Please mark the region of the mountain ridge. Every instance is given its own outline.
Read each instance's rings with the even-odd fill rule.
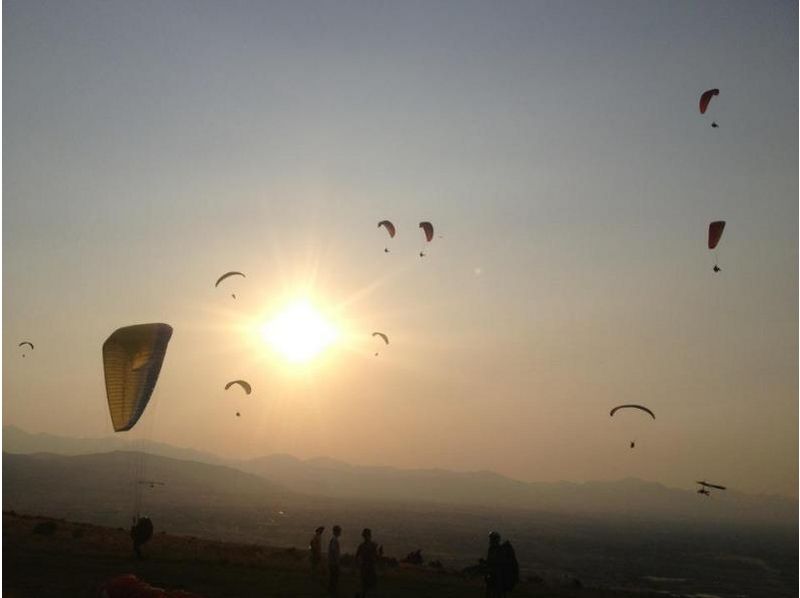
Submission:
[[[491,471],[458,472],[438,468],[410,469],[351,465],[341,461],[324,457],[303,460],[287,454],[270,455],[240,461],[160,443],[149,443],[147,447],[151,455],[189,464],[182,466],[172,462],[164,475],[184,475],[183,469],[197,468],[197,464],[221,467],[270,482],[276,487],[297,495],[341,500],[499,508],[587,514],[622,514],[627,516],[701,519],[705,518],[778,523],[797,520],[797,501],[774,495],[751,495],[731,490],[713,493],[711,497],[697,496],[694,491],[668,487],[660,483],[631,477],[615,480],[576,482],[527,482],[513,479]],[[35,449],[54,448],[54,455],[60,450],[85,451],[71,456],[87,455],[104,446],[95,439],[66,439],[51,435],[32,435],[13,427],[9,436],[4,426],[4,462],[14,454],[36,454]],[[237,484],[251,484],[253,479],[244,477]],[[217,470],[209,470],[212,477],[224,475]],[[224,473],[231,480],[238,480],[236,474]]]

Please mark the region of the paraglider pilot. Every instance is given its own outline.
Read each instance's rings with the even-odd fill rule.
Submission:
[[[130,535],[133,543],[133,549],[137,559],[143,559],[144,557],[140,549],[153,535],[153,525],[151,520],[147,517],[133,517],[133,524],[130,531]]]

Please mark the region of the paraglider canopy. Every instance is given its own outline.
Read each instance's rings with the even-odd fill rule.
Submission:
[[[419,228],[423,229],[428,243],[432,240],[434,234],[434,230],[433,226],[430,222],[424,221],[419,223]]]
[[[705,114],[712,97],[719,95],[719,89],[714,88],[706,91],[701,95],[699,103],[699,109],[701,114]]]
[[[218,287],[221,282],[226,279],[232,276],[241,276],[246,278],[245,274],[241,272],[235,271],[231,271],[224,274],[218,278],[215,284],[215,288]]]
[[[156,384],[173,330],[171,326],[163,323],[151,323],[120,328],[110,335],[102,347],[105,381],[109,411],[115,432],[130,430],[137,423],[149,401]]]
[[[386,229],[391,238],[394,238],[396,231],[395,227],[393,223],[387,220],[383,220],[378,223],[377,227],[380,228],[382,225]]]
[[[373,332],[372,335],[373,337],[378,336],[383,339],[385,344],[387,345],[389,344],[389,340],[387,335],[383,333],[379,332]]]
[[[18,344],[18,347],[23,347],[21,346],[26,345],[30,346],[31,350],[34,350],[34,344],[29,341],[23,341]]]
[[[719,485],[709,483],[705,481],[696,481],[696,483],[703,487],[708,487],[722,490],[726,490],[726,487]]]
[[[654,419],[656,418],[653,412],[648,408],[644,406],[633,404],[627,404],[625,405],[621,405],[614,408],[610,411],[610,416],[614,416],[617,411],[623,409],[636,409],[641,410],[647,413]]]
[[[725,221],[715,221],[710,223],[709,227],[708,238],[708,247],[711,251],[716,247],[719,242],[724,230],[725,226]]]
[[[234,380],[229,382],[225,386],[225,390],[228,390],[232,385],[237,384],[242,387],[246,394],[250,395],[252,391],[252,387],[247,381],[243,380]]]

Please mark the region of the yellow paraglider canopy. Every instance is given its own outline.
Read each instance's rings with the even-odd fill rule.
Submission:
[[[167,347],[173,331],[171,326],[161,323],[153,323],[123,327],[112,333],[103,345],[103,357],[106,388],[109,410],[115,432],[131,430],[145,410],[157,382]]]

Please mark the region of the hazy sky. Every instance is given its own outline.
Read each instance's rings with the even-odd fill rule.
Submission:
[[[796,2],[555,1],[503,2],[127,2],[51,0],[3,2],[3,422],[33,431],[86,436],[110,435],[100,345],[117,326],[165,321],[175,329],[154,399],[134,434],[235,457],[285,452],[304,457],[323,455],[363,464],[493,470],[527,480],[590,480],[636,476],[686,488],[701,476],[743,491],[798,495],[798,8]],[[293,298],[306,295],[338,322],[346,336],[306,368],[290,367],[260,342],[255,325]],[[717,276],[706,244],[708,222],[726,220]],[[611,406],[631,401],[649,405],[659,418],[608,417]],[[422,260],[419,220],[432,220],[438,234]],[[377,222],[386,217],[399,227],[389,254]],[[699,94],[712,86],[721,90],[704,117],[698,113]],[[219,274],[234,269],[247,273],[226,289],[212,287]],[[251,381],[254,395],[222,390],[235,377]],[[375,358],[374,329],[386,332],[393,342]],[[37,348],[23,359],[19,341],[32,340]]]

